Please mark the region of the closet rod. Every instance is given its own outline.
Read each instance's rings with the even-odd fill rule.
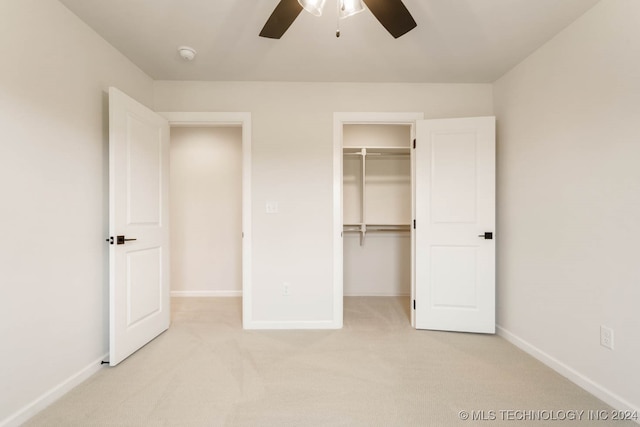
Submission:
[[[405,228],[373,228],[367,227],[366,233],[367,232],[409,232],[410,228],[409,227]],[[349,232],[359,232],[357,233],[363,232],[359,229],[344,229],[343,231],[348,233]]]
[[[410,157],[412,156],[408,153],[380,153],[376,154],[373,154],[377,157]],[[371,154],[366,154],[369,156],[371,156]]]
[[[394,229],[398,230],[407,229],[407,230],[411,228],[412,227],[408,224],[400,224],[402,225],[396,224],[367,224],[368,229]]]
[[[348,232],[359,232],[380,231],[411,231],[411,225],[371,225],[363,224],[361,225],[343,225],[343,231]]]
[[[386,157],[410,157],[410,153],[371,153],[369,152],[365,154],[359,153],[343,153],[344,156],[365,156]]]

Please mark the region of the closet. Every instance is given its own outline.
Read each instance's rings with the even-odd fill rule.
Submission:
[[[412,129],[409,124],[343,124],[343,213],[343,283],[345,296],[407,296],[411,294],[411,241],[412,213],[412,165],[411,161]]]
[[[446,330],[466,332],[495,333],[495,117],[478,117],[424,120],[421,113],[334,113],[334,186],[338,187],[334,193],[334,229],[336,237],[334,244],[335,324],[342,325],[343,296],[410,296],[411,324],[418,329]]]

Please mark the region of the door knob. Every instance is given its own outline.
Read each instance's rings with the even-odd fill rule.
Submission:
[[[484,233],[479,235],[478,237],[485,238],[483,239],[489,240],[493,239],[493,232],[486,232]]]
[[[138,239],[134,238],[127,239],[124,235],[119,235],[118,237],[117,235],[116,241],[117,245],[119,245],[123,244],[128,241],[134,241]]]

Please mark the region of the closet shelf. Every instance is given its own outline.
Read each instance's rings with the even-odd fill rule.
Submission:
[[[411,229],[410,224],[393,224],[369,223],[367,220],[367,197],[368,195],[367,186],[371,184],[371,188],[380,188],[380,184],[387,186],[392,183],[400,188],[409,188],[411,180],[393,175],[388,175],[391,170],[384,170],[383,175],[367,176],[367,165],[368,161],[380,158],[386,162],[392,158],[406,158],[410,159],[411,153],[410,147],[408,146],[343,146],[343,153],[344,157],[349,157],[358,159],[361,165],[359,173],[360,197],[360,222],[343,224],[343,232],[354,232],[360,234],[360,246],[364,245],[364,240],[367,232],[405,232]],[[349,182],[358,183],[355,174]],[[373,169],[381,173],[378,169],[381,164],[376,161],[377,166]],[[345,174],[343,170],[343,187]],[[403,160],[402,164],[408,167]],[[404,215],[398,218],[406,218]]]
[[[379,227],[398,228],[402,228],[409,227],[412,225],[409,223],[346,223],[342,225],[344,226],[342,227],[360,227],[364,225],[367,227]]]
[[[382,156],[405,155],[410,155],[410,147],[399,147],[395,146],[383,147],[374,147],[354,146],[352,147],[343,147],[343,155],[355,155],[360,156],[364,154],[368,156]]]
[[[355,232],[360,233],[360,243],[361,247],[364,243],[364,239],[367,232],[407,232],[411,230],[411,224],[372,224],[356,223],[354,224],[343,224],[343,232]]]

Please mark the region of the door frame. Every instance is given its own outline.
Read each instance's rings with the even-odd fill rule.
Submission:
[[[412,112],[334,112],[333,119],[333,317],[332,322],[334,327],[339,328],[343,327],[343,299],[344,295],[343,280],[343,210],[342,202],[343,170],[343,126],[347,124],[375,124],[412,125],[412,138],[415,138],[415,121],[424,119],[424,113]],[[414,271],[412,271],[411,300],[415,298],[415,288]],[[414,246],[412,241],[411,249],[412,263],[414,266]],[[415,325],[414,311],[411,309],[411,325]],[[414,198],[412,188],[412,215],[415,214]]]
[[[251,134],[251,113],[247,112],[159,112],[159,114],[167,119],[170,127],[207,127],[240,126],[242,130],[242,306],[243,328],[248,329],[253,322],[252,317],[252,262],[251,258],[252,250],[251,182]]]

